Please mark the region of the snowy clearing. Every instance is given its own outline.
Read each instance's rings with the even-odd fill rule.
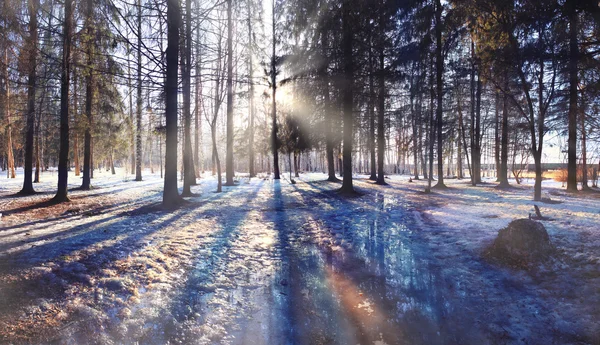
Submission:
[[[0,343],[101,344],[563,344],[600,344],[600,228],[599,193],[568,194],[554,182],[544,183],[544,190],[553,203],[538,203],[543,215],[553,219],[543,222],[557,251],[552,261],[529,269],[505,268],[482,259],[482,253],[502,227],[533,212],[532,188],[526,185],[498,191],[491,182],[472,188],[466,180],[448,180],[449,189],[423,195],[425,181],[408,182],[408,176],[390,176],[388,186],[375,186],[361,176],[355,181],[360,196],[342,199],[335,192],[339,184],[323,182],[325,174],[303,174],[295,186],[284,180],[238,178],[238,184],[217,195],[215,179],[207,175],[191,191],[200,194],[176,212],[160,210],[162,179],[146,171],[142,182],[132,182],[130,177],[99,172],[93,182],[95,189],[88,192],[72,190],[69,204],[47,207],[36,206],[53,195],[56,174],[46,173],[36,188],[41,194],[24,198],[11,196],[20,189],[21,179],[0,182],[0,297]],[[79,187],[80,179],[70,175],[71,188]]]

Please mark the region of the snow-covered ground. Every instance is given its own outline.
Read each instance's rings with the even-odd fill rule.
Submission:
[[[27,198],[13,197],[23,181],[0,179],[0,343],[117,344],[484,344],[594,344],[600,342],[600,247],[600,205],[597,193],[570,195],[553,182],[544,183],[545,194],[558,203],[539,203],[543,215],[554,219],[543,222],[559,252],[552,262],[527,270],[510,269],[486,262],[480,255],[507,222],[533,214],[532,186],[521,186],[508,190],[496,190],[491,182],[474,188],[465,180],[448,180],[449,189],[423,195],[424,181],[408,182],[408,176],[390,176],[388,186],[375,186],[359,176],[355,183],[361,195],[345,199],[334,193],[339,184],[323,182],[323,174],[302,174],[297,184],[260,178],[239,178],[237,187],[224,187],[224,193],[214,193],[216,182],[212,176],[203,176],[186,206],[172,212],[160,209],[162,179],[145,171],[143,182],[135,182],[121,171],[116,175],[97,171],[92,192],[70,191],[72,202],[63,205],[39,207],[39,203],[53,196],[57,174],[44,173],[36,189],[43,193]],[[70,175],[71,188],[76,188],[82,180]]]

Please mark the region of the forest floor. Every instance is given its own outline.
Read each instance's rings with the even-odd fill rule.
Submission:
[[[527,218],[533,211],[531,183],[499,191],[491,181],[472,188],[466,180],[447,180],[448,189],[422,194],[426,181],[408,182],[408,176],[390,176],[387,186],[376,186],[361,176],[356,178],[357,197],[340,197],[335,191],[340,184],[324,182],[323,174],[302,174],[295,184],[263,178],[238,178],[236,186],[224,187],[224,193],[214,193],[216,181],[209,175],[191,190],[198,194],[177,211],[161,210],[162,179],[146,171],[143,182],[135,182],[121,171],[117,176],[97,171],[93,191],[70,191],[72,202],[54,206],[41,204],[53,196],[57,173],[43,173],[37,196],[15,197],[22,180],[0,180],[0,344],[73,344],[465,344],[600,344],[600,192],[569,194],[551,180],[543,184],[547,203],[536,203],[550,220],[543,221],[557,250],[553,259],[535,267],[509,268],[486,261],[482,254],[500,229],[516,218]],[[70,187],[76,188],[82,180],[70,175]]]

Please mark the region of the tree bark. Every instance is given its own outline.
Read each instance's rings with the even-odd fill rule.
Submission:
[[[376,136],[376,124],[375,117],[376,119],[375,108],[374,72],[375,74],[373,67],[374,63],[374,59],[372,56],[372,49],[370,46],[369,51],[369,106],[368,110],[370,123],[369,124],[369,138],[370,168],[370,176],[368,180],[377,181],[377,167],[376,144],[375,138]]]
[[[78,88],[79,87],[77,70],[76,67],[73,71],[73,90],[72,94],[73,102],[73,127],[74,125],[73,134],[73,156],[75,168],[75,176],[81,176],[81,165],[79,151],[78,114]],[[78,66],[77,54],[74,54],[74,66]]]
[[[28,90],[27,125],[25,149],[24,180],[23,189],[19,192],[25,195],[34,194],[33,181],[33,159],[34,143],[35,121],[35,97],[36,87],[37,43],[38,27],[37,18],[37,14],[39,6],[39,0],[29,0],[29,39],[28,50],[29,63]]]
[[[253,43],[254,43],[252,27],[252,18],[253,14],[252,9],[252,0],[248,0],[247,4],[248,8],[248,37],[249,41],[248,46],[249,61],[248,59],[249,79],[249,144],[249,155],[248,159],[249,167],[249,176],[253,178],[256,174],[255,169],[254,132],[255,111],[254,98],[255,89],[254,91],[253,54]]]
[[[333,182],[338,182],[339,180],[336,176],[335,171],[334,144],[333,117],[331,104],[330,91],[329,85],[330,81],[328,69],[329,63],[328,53],[327,50],[329,46],[328,33],[327,29],[322,29],[321,34],[321,42],[322,54],[324,61],[320,71],[323,87],[325,125],[326,153],[328,172],[328,181]]]
[[[272,120],[271,137],[271,146],[273,157],[273,165],[274,179],[280,179],[279,161],[278,153],[279,145],[277,135],[278,132],[277,121],[276,93],[277,89],[277,69],[276,46],[277,42],[276,35],[276,13],[275,0],[272,0],[272,45],[271,68],[272,103],[271,122]]]
[[[68,167],[69,145],[69,94],[70,64],[73,20],[73,0],[65,0],[64,12],[63,47],[61,82],[60,121],[59,163],[58,164],[58,183],[57,192],[53,199],[53,202],[62,202],[69,201],[68,194]]]
[[[142,13],[141,0],[137,0],[137,6],[138,10],[137,17],[137,86],[136,113],[136,168],[136,176],[135,181],[142,181],[142,59],[141,55],[142,37]],[[179,14],[179,21],[181,15]],[[175,65],[177,65],[176,61]]]
[[[440,0],[436,0],[436,90],[437,104],[436,108],[437,140],[438,181],[435,188],[445,188],[444,180],[443,161],[443,108],[442,110],[443,102],[443,68],[442,39],[442,21],[441,23],[442,6]]]
[[[502,130],[501,137],[501,159],[499,175],[499,187],[504,188],[509,186],[508,177],[508,114],[508,96],[506,93],[508,90],[508,76],[505,72],[504,79],[504,86],[506,91],[503,98]]]
[[[569,13],[569,49],[570,53],[568,66],[569,74],[569,100],[568,123],[568,161],[567,184],[567,191],[577,192],[577,126],[578,104],[578,96],[577,92],[578,82],[578,61],[579,57],[577,31],[578,29],[578,21],[577,12],[575,6],[575,0],[571,0],[566,3]]]
[[[586,140],[587,132],[585,124],[586,117],[584,112],[580,113],[581,133],[581,140],[582,170],[582,190],[589,190],[590,188],[588,184],[587,151],[587,145]]]
[[[495,99],[494,134],[494,159],[496,174],[496,181],[500,183],[500,171],[499,173],[500,165],[500,149],[501,151],[500,142],[500,99],[499,92],[497,89],[495,92]]]
[[[234,176],[233,159],[233,41],[232,0],[227,0],[227,22],[228,28],[227,49],[228,53],[227,58],[227,79],[226,83],[227,93],[227,106],[226,123],[227,121],[226,136],[226,186],[230,186],[234,185],[233,176]]]
[[[353,130],[353,123],[354,119],[353,112],[353,89],[354,85],[353,42],[353,29],[351,21],[351,13],[349,1],[345,0],[342,5],[342,28],[343,32],[342,43],[342,49],[343,77],[344,81],[342,90],[343,114],[343,180],[340,192],[344,194],[354,194],[352,175],[352,152]]]
[[[377,159],[378,165],[377,169],[378,171],[376,183],[379,185],[385,185],[384,169],[385,137],[384,119],[385,111],[385,59],[383,42],[380,42],[381,45],[379,49],[379,65],[378,82],[379,86],[378,99],[377,142]],[[383,14],[380,17],[380,36],[383,41],[383,34],[384,36],[383,25]]]
[[[84,142],[84,153],[83,176],[81,188],[83,190],[89,190],[91,187],[90,175],[91,163],[91,130],[93,118],[92,112],[93,98],[93,67],[92,46],[94,41],[92,37],[93,33],[93,0],[86,0],[86,52],[87,56],[86,69],[86,96],[85,111],[87,120],[85,125]]]
[[[184,172],[184,182],[182,196],[191,196],[191,185],[195,184],[195,174],[192,154],[191,133],[191,69],[192,31],[191,0],[186,0],[185,46],[183,51],[184,55],[184,64],[182,69],[183,103],[184,129],[184,154],[183,158]]]
[[[166,207],[174,207],[181,203],[181,198],[179,195],[177,185],[177,124],[178,120],[177,111],[178,85],[178,63],[179,41],[179,29],[181,25],[181,14],[178,0],[167,0],[167,35],[168,45],[166,51],[166,75],[165,96],[166,102],[165,106],[166,128],[165,170],[163,197],[163,205]]]

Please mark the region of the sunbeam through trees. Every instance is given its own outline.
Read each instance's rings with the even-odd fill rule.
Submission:
[[[408,0],[3,0],[0,5],[0,305],[0,343],[17,344],[600,344],[600,250],[599,212],[600,128],[600,2],[583,0]]]

